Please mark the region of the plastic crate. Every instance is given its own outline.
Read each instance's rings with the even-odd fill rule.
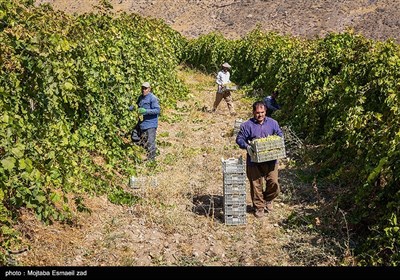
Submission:
[[[246,194],[244,193],[240,194],[234,193],[236,194],[225,194],[224,197],[224,205],[242,204],[246,203]]]
[[[224,195],[235,194],[245,194],[246,192],[246,184],[244,183],[242,184],[230,184],[232,185],[226,184],[224,186]]]
[[[261,153],[258,153],[252,156],[251,157],[251,161],[257,163],[269,161],[284,158],[286,158],[286,153],[284,148],[282,149],[275,150],[273,151],[269,151]]]
[[[285,145],[283,137],[279,139],[266,141],[257,141],[260,139],[253,140],[250,144],[255,152],[255,154],[251,156],[251,161],[256,163],[274,160],[284,158],[286,157]]]
[[[268,138],[269,137],[267,137],[265,138],[256,139],[252,141],[251,141],[250,145],[252,146],[255,152],[263,152],[263,151],[285,147],[284,140],[283,138],[279,137],[279,139],[275,139],[266,141],[261,141]]]
[[[157,178],[153,177],[139,177],[131,176],[129,179],[129,187],[133,189],[143,189],[147,187],[157,187],[158,185]]]
[[[228,91],[234,91],[238,90],[238,86],[236,85],[227,85],[223,87],[222,90],[223,92]]]
[[[241,119],[236,119],[234,123],[234,135],[237,135],[240,130],[240,126],[244,121]]]
[[[242,216],[246,214],[246,210],[247,206],[246,204],[234,204],[230,205],[225,205],[224,208],[224,215],[227,216]]]
[[[241,184],[245,184],[246,180],[246,174],[242,173],[224,173],[223,176],[224,185],[228,185]]]
[[[223,172],[224,174],[229,173],[245,173],[245,165],[242,157],[238,157],[240,158],[233,158],[225,159],[227,160],[222,159],[222,164]]]
[[[231,215],[226,215],[224,218],[226,226],[227,225],[242,225],[246,224],[247,218],[246,220],[246,215],[241,215],[237,216]]]

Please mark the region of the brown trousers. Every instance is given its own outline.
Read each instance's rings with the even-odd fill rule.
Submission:
[[[255,163],[251,165],[246,165],[246,173],[250,183],[250,190],[253,206],[258,209],[266,207],[266,201],[271,201],[278,196],[280,191],[280,187],[278,181],[278,161],[273,161],[271,162]],[[265,180],[265,190],[263,190],[263,184]]]
[[[235,111],[234,109],[232,96],[230,91],[225,91],[219,94],[217,90],[216,94],[215,99],[213,106],[213,111],[215,111],[222,100],[223,98],[226,102],[230,113],[234,113]]]

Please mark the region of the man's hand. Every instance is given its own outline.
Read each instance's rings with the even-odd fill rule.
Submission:
[[[146,109],[144,108],[140,108],[139,107],[138,112],[140,115],[144,115],[146,113]]]
[[[255,151],[253,149],[251,145],[249,145],[245,148],[247,149],[247,153],[252,157],[255,155]]]

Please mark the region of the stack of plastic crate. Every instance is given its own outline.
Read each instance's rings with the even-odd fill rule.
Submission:
[[[224,221],[226,225],[237,225],[246,224],[246,182],[245,165],[241,156],[238,159],[232,158],[226,160],[222,160],[223,172],[223,178],[224,186],[223,184],[224,217]]]

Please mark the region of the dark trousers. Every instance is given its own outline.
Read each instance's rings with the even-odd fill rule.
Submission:
[[[278,196],[280,191],[280,187],[278,181],[278,162],[273,161],[271,162],[255,163],[252,165],[246,165],[246,173],[250,183],[250,190],[253,206],[258,209],[263,209],[266,205],[266,201],[271,201]],[[265,190],[263,190],[263,184],[265,180]]]
[[[157,128],[148,128],[150,129],[142,130],[142,132],[141,137],[144,144],[144,148],[146,149],[147,153],[147,159],[150,160],[154,160],[156,155],[156,134]]]

